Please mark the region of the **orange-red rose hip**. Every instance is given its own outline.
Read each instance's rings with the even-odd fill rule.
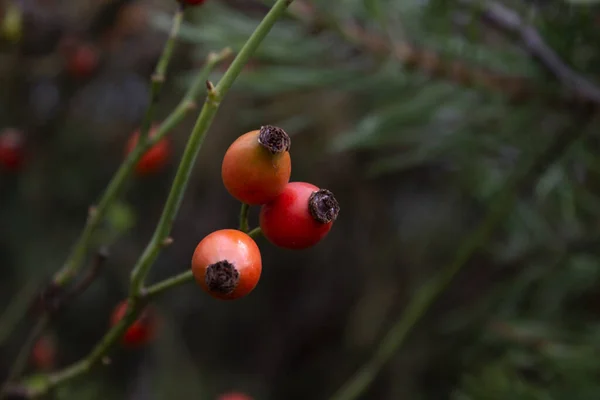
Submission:
[[[198,284],[208,293],[215,298],[223,300],[231,300],[246,296],[255,288],[260,278],[262,267],[262,262],[259,248],[251,237],[242,231],[231,229],[222,229],[208,235],[197,245],[192,258],[192,272]]]
[[[55,342],[52,337],[45,335],[39,338],[32,349],[31,355],[31,359],[33,364],[37,369],[42,370],[49,370],[53,368],[55,364],[56,352],[56,346]]]
[[[132,348],[146,345],[154,339],[156,331],[156,318],[151,309],[145,309],[134,323],[129,326],[122,338],[122,344],[126,347]],[[115,325],[125,316],[127,309],[127,300],[124,300],[116,306],[111,316],[111,326]]]
[[[270,242],[279,247],[290,249],[304,249],[315,245],[327,235],[338,216],[340,209],[339,205],[333,194],[328,189],[320,189],[316,186],[306,182],[292,182],[287,184],[283,192],[273,201],[264,205],[261,209],[259,219],[262,233]]]
[[[253,398],[246,394],[241,392],[229,392],[223,394],[219,396],[217,400],[253,400]]]
[[[272,200],[282,192],[285,186],[289,181],[291,173],[291,158],[289,152],[291,140],[283,129],[272,126],[263,126],[261,129],[245,133],[234,141],[227,150],[222,163],[222,179],[225,187],[230,194],[241,202],[252,205],[264,204]]]
[[[11,128],[8,128],[0,132],[0,167],[10,171],[18,171],[23,165],[25,157],[24,156],[24,138],[23,133],[19,130]]]
[[[138,162],[135,168],[136,173],[139,175],[149,175],[157,172],[165,166],[169,158],[171,151],[171,146],[169,141],[167,138],[163,138],[148,149]],[[126,144],[126,154],[129,154],[137,145],[139,139],[140,131],[135,131]],[[153,137],[157,132],[158,126],[153,126],[149,133],[149,138]]]

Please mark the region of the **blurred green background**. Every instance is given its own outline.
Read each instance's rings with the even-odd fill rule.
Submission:
[[[569,70],[583,78],[586,91],[600,84],[600,8],[595,1],[509,0],[503,2],[428,0],[296,0],[289,14],[275,26],[223,103],[200,154],[172,234],[175,243],[162,252],[149,277],[153,282],[186,270],[196,244],[212,230],[237,226],[239,204],[228,195],[220,180],[220,162],[227,147],[238,135],[268,123],[284,128],[292,137],[293,178],[333,190],[341,205],[341,214],[329,236],[312,250],[284,251],[259,238],[264,272],[256,291],[235,303],[215,301],[191,283],[168,292],[155,302],[163,323],[156,341],[141,350],[112,350],[110,363],[52,393],[55,399],[215,399],[219,393],[238,389],[260,400],[328,399],[372,354],[383,336],[428,279],[454,260],[467,238],[506,192],[503,185],[513,171],[557,137],[574,137],[573,146],[557,148],[554,161],[526,184],[489,239],[482,236],[480,248],[380,373],[361,399],[402,400],[439,399],[592,400],[600,398],[600,165],[597,104],[573,94],[523,40],[500,26],[481,9],[496,4],[536,30]],[[20,169],[0,168],[0,374],[4,377],[36,316],[16,320],[11,313],[61,266],[85,222],[88,208],[95,202],[123,158],[125,142],[140,123],[148,102],[149,78],[164,44],[176,2],[168,0],[5,0],[1,3],[0,128],[20,130],[25,158]],[[46,335],[56,341],[56,370],[85,356],[106,331],[112,308],[127,295],[129,273],[155,228],[194,118],[190,116],[172,132],[173,154],[166,168],[156,175],[132,178],[93,242],[110,248],[110,256],[94,283],[56,317]],[[229,46],[237,52],[268,9],[269,0],[211,0],[187,13],[157,112],[157,122],[169,115],[209,53]],[[251,226],[257,225],[257,209],[251,209]],[[85,49],[74,62],[71,48]],[[210,77],[217,82],[223,68]]]

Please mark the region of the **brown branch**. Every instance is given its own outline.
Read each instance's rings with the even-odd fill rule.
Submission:
[[[510,75],[479,66],[473,65],[463,60],[449,59],[432,50],[421,48],[407,41],[391,43],[386,37],[369,31],[353,21],[336,22],[317,14],[317,10],[308,2],[297,2],[295,7],[289,10],[293,16],[316,31],[326,28],[332,28],[348,41],[368,52],[377,56],[387,56],[392,55],[404,64],[406,68],[420,71],[436,78],[446,79],[466,87],[480,87],[505,94],[512,101],[517,102],[548,94],[548,90],[524,76]],[[524,26],[517,14],[511,15],[507,13],[503,14],[504,18],[499,17],[497,6],[494,12],[487,12],[487,18],[496,16],[493,21],[499,26],[503,21],[515,31],[517,21],[521,24],[519,29],[531,53],[558,77],[560,81],[577,89],[579,96],[565,97],[562,93],[553,95],[548,100],[558,106],[569,106],[590,103],[600,106],[600,91],[593,84],[569,69],[549,46],[544,43],[532,27]],[[465,4],[471,4],[471,0],[460,0]],[[510,15],[510,20],[506,19]]]
[[[71,288],[71,290],[64,295],[57,306],[59,309],[71,301],[77,296],[84,292],[93,282],[95,280],[109,255],[107,247],[102,247],[97,252],[92,263],[85,276]]]
[[[561,83],[566,88],[573,94],[576,100],[600,105],[600,88],[592,82],[569,67],[559,56],[544,40],[534,27],[525,23],[517,12],[497,2],[484,2],[468,0],[460,0],[464,3],[472,5],[480,10],[483,17],[499,28],[519,37],[526,50],[546,69],[556,77]]]

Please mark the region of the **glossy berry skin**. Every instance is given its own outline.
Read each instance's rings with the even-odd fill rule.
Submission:
[[[56,353],[56,349],[54,340],[47,336],[41,336],[32,348],[31,357],[32,362],[35,368],[41,370],[49,370],[53,368],[55,364]]]
[[[191,267],[194,277],[203,290],[215,298],[222,300],[231,300],[241,298],[252,292],[258,283],[262,270],[262,261],[260,251],[254,240],[244,232],[232,229],[224,229],[213,232],[200,241],[193,254]]]
[[[314,193],[320,190],[316,185],[303,182],[292,182],[287,184],[283,192],[273,201],[263,206],[260,211],[259,222],[263,235],[274,245],[288,249],[305,249],[313,246],[323,239],[330,230],[339,210],[339,206],[334,205],[338,208],[333,219],[328,222],[320,222],[315,219],[309,209],[309,201]]]
[[[158,172],[165,166],[171,153],[171,146],[169,141],[166,137],[160,140],[149,149],[145,153],[138,162],[135,168],[136,173],[141,176],[147,176]],[[126,146],[126,153],[129,154],[137,145],[139,138],[140,132],[136,131],[129,139]],[[148,137],[153,137],[157,131],[157,127],[153,127],[150,132]]]
[[[225,187],[232,196],[241,202],[252,205],[259,205],[264,204],[272,200],[282,192],[285,186],[289,181],[291,173],[291,158],[288,150],[274,154],[260,144],[259,139],[260,130],[256,130],[245,133],[235,140],[226,151],[222,164],[222,179]]]
[[[218,400],[253,400],[253,398],[241,392],[228,392],[230,393],[225,393],[221,395],[216,399]]]
[[[0,168],[14,172],[15,172],[21,169],[24,163],[24,137],[21,131],[9,128],[4,130],[0,134]]]
[[[91,46],[82,44],[80,45],[76,45],[68,52],[66,68],[70,75],[76,78],[86,78],[93,74],[99,63],[99,55],[97,50]]]
[[[146,345],[154,339],[156,330],[156,321],[150,309],[145,309],[134,323],[130,325],[121,340],[122,344],[126,347],[130,348],[134,348]],[[127,300],[124,300],[116,306],[111,316],[111,326],[115,325],[125,316],[127,309]]]

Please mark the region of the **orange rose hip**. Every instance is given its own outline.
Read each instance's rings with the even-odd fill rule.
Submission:
[[[242,231],[231,229],[222,229],[207,235],[197,246],[192,257],[192,271],[196,281],[210,296],[223,300],[232,300],[246,296],[255,288],[260,278],[262,269],[262,262],[259,248],[251,237]]]
[[[236,199],[246,204],[255,205],[265,204],[279,195],[289,181],[291,174],[291,158],[289,152],[291,141],[288,135],[282,128],[266,125],[257,130],[248,132],[237,138],[230,146],[226,152],[222,164],[222,180],[228,192]]]

